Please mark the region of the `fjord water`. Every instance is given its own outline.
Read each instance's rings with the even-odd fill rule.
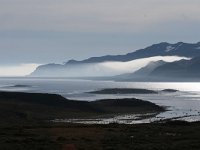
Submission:
[[[166,119],[171,118],[192,121],[200,120],[200,82],[125,82],[103,81],[80,80],[76,79],[56,78],[0,78],[0,91],[18,91],[22,92],[45,93],[52,93],[59,94],[69,99],[90,101],[99,99],[112,98],[126,98],[133,97],[153,102],[161,106],[165,106],[169,111],[159,114],[154,118],[150,119],[152,120]],[[174,89],[180,91],[172,93],[166,92],[160,92],[157,94],[119,94],[115,95],[93,94],[85,93],[94,90],[104,89],[105,88],[138,88],[149,89],[153,90],[160,91],[164,89]],[[150,120],[143,120],[143,122],[147,122]]]

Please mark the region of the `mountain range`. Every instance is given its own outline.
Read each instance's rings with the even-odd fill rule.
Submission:
[[[152,45],[143,49],[137,50],[131,53],[123,55],[109,55],[98,57],[93,57],[80,61],[74,60],[70,60],[63,64],[52,64],[54,63],[39,66],[30,76],[37,77],[77,77],[77,73],[79,77],[85,77],[106,76],[112,76],[116,79],[122,79],[126,80],[137,79],[142,79],[146,78],[150,79],[157,78],[163,78],[163,79],[180,77],[187,78],[198,77],[199,71],[198,67],[200,62],[200,46],[200,42],[192,44],[180,42],[173,44],[163,42],[161,43]],[[178,57],[172,61],[166,61],[162,59],[168,57]],[[133,68],[138,65],[138,62],[142,62],[144,64],[134,70]],[[156,58],[155,60],[150,61],[150,58]],[[148,63],[143,61],[138,60],[146,60],[148,59]],[[128,64],[125,70],[124,64]],[[115,70],[120,70],[120,69],[124,71],[117,71]],[[161,56],[163,58],[157,58]]]
[[[144,58],[156,56],[177,56],[192,57],[199,56],[200,54],[200,42],[194,44],[179,42],[174,44],[166,43],[168,42],[163,42],[161,43],[152,45],[146,48],[137,50],[133,52],[123,55],[108,55],[100,57],[93,57],[80,61],[74,60],[70,60],[65,64],[73,64],[92,63],[96,63],[110,61],[119,61],[124,62],[133,60],[141,58]]]

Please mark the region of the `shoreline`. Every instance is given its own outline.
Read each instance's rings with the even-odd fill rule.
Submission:
[[[41,122],[48,120],[61,119],[90,119],[109,118],[113,118],[117,116],[128,115],[139,115],[137,114],[143,115],[151,113],[156,114],[161,112],[166,111],[166,109],[153,103],[134,98],[112,99],[106,99],[93,101],[87,102],[89,101],[82,101],[70,100],[65,98],[60,95],[55,94],[35,93],[13,92],[0,92],[0,117],[3,118],[0,122],[4,124],[8,123],[17,123],[17,122],[21,123]]]

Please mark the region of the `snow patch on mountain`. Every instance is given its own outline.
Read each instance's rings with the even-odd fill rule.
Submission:
[[[175,49],[175,47],[171,46],[167,46],[165,51],[168,52]]]

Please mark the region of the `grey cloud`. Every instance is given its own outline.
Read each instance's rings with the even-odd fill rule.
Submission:
[[[183,19],[189,18],[198,22],[200,21],[200,15],[199,17],[200,10],[198,7],[200,2],[196,0],[174,0],[173,2],[166,0],[131,0],[83,0],[41,0],[0,0],[0,22],[1,20],[0,29],[3,30],[17,29],[38,30],[71,31],[106,31],[104,32],[112,31],[116,32],[117,31],[136,32],[145,30],[148,26],[157,26],[161,22],[167,22],[183,18],[183,16],[187,16]]]

